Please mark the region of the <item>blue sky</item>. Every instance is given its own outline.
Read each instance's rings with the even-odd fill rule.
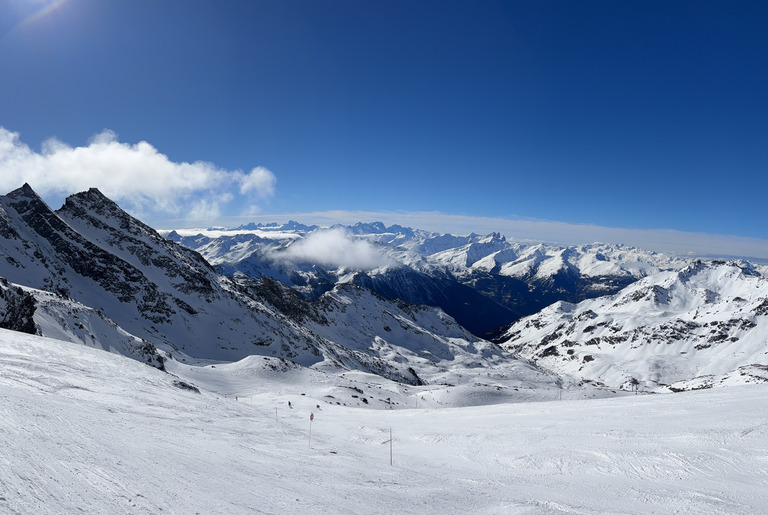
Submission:
[[[637,245],[666,234],[672,243],[711,235],[732,252],[768,258],[768,228],[764,198],[768,187],[768,3],[721,1],[458,1],[276,0],[272,1],[136,0],[8,0],[0,6],[0,187],[5,193],[27,181],[56,208],[66,195],[95,185],[152,226],[209,225],[293,217],[307,223],[327,218],[350,221],[363,216],[460,233],[463,221],[476,220],[478,229],[541,230],[540,240],[619,239]]]

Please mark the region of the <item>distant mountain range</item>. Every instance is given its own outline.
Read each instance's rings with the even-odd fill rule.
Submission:
[[[386,298],[439,307],[476,335],[492,339],[502,333],[502,327],[560,300],[575,302],[613,293],[647,275],[683,267],[687,261],[626,246],[601,244],[570,246],[522,243],[508,240],[499,234],[458,236],[429,232],[398,226],[387,227],[379,222],[322,228],[292,221],[284,225],[270,224],[252,224],[236,228],[205,231],[175,231],[168,233],[169,238],[199,252],[221,273],[228,276],[271,277],[291,286],[308,298],[315,298],[342,282],[365,287]],[[365,269],[356,269],[341,262],[325,262],[307,258],[301,253],[291,253],[291,249],[332,232],[347,245],[366,243],[380,256],[380,263]]]
[[[60,209],[53,211],[27,184],[0,198],[0,327],[76,342],[122,354],[162,369],[172,360],[194,364],[236,361],[254,355],[291,362],[333,374],[357,371],[412,385],[462,385],[479,390],[478,403],[520,399],[524,391],[553,392],[565,386],[606,393],[620,390],[668,391],[763,380],[768,376],[768,285],[758,269],[746,262],[693,261],[619,245],[562,246],[511,241],[499,234],[456,236],[373,222],[323,228],[296,222],[159,233],[131,216],[95,188],[69,197]]]

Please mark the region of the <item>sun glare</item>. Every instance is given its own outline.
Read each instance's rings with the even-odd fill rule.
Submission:
[[[31,6],[30,13],[22,23],[28,23],[46,16],[64,4],[68,0],[28,0],[28,2]]]

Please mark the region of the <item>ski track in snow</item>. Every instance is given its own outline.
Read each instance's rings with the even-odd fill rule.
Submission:
[[[326,383],[298,373],[279,384],[266,378],[233,374],[224,382],[220,371],[206,384],[209,367],[190,368],[201,395],[172,386],[176,377],[101,350],[2,330],[0,340],[0,513],[478,513],[685,513],[763,513],[768,511],[768,385],[742,386],[679,394],[628,396],[610,399],[535,402],[459,408],[380,410],[354,408],[325,403]],[[389,466],[389,429],[393,429],[394,466]],[[310,448],[308,413],[315,412]]]

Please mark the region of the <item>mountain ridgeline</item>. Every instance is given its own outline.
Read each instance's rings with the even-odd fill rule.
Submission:
[[[70,341],[124,355],[164,370],[171,363],[202,365],[262,356],[265,366],[281,369],[289,363],[342,377],[346,370],[376,375],[405,385],[466,389],[461,398],[477,404],[552,397],[565,386],[585,390],[585,396],[614,394],[621,390],[672,391],[767,380],[768,366],[768,280],[749,262],[690,261],[620,245],[599,244],[570,246],[522,243],[496,234],[458,236],[374,223],[324,228],[297,223],[242,226],[234,229],[178,230],[162,234],[131,216],[95,188],[69,197],[60,209],[54,211],[27,185],[0,197],[0,327]]]
[[[310,240],[317,241],[327,229],[292,222],[282,225],[251,224],[228,230],[193,232],[170,232],[169,238],[199,252],[223,274],[228,276],[271,277],[291,286],[308,298],[316,298],[340,283],[348,283],[364,287],[387,299],[440,307],[474,335],[496,341],[508,325],[557,301],[577,302],[616,292],[647,275],[684,266],[684,261],[626,246],[597,244],[570,247],[509,241],[499,234],[458,236],[421,231],[395,225],[388,228],[379,222],[330,229],[343,232],[347,246],[366,244],[382,258],[380,265],[361,269],[348,265],[343,259],[329,262],[315,259],[290,250]]]
[[[495,345],[472,335],[439,308],[387,300],[364,288],[344,283],[329,286],[323,294],[307,299],[283,283],[267,278],[253,278],[239,274],[228,277],[219,273],[199,253],[166,238],[129,215],[96,189],[70,196],[59,210],[53,211],[27,184],[0,198],[0,275],[3,279],[0,298],[0,318],[4,327],[76,342],[114,352],[163,368],[169,359],[199,364],[221,361],[236,361],[256,354],[326,371],[357,370],[414,386],[439,379],[457,369],[508,370],[511,378],[552,385],[553,378],[524,364]]]

